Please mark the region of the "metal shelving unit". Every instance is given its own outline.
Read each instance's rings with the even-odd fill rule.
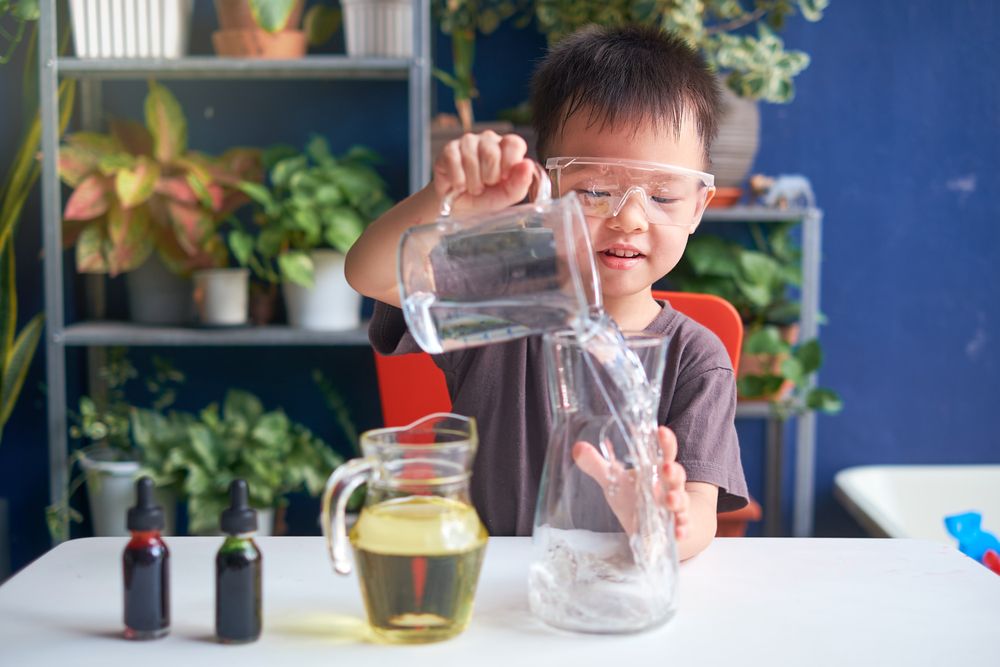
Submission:
[[[430,179],[429,139],[431,80],[429,0],[414,0],[413,58],[352,58],[344,55],[310,56],[297,60],[248,60],[207,56],[147,60],[58,58],[55,2],[42,2],[39,24],[39,90],[42,131],[42,208],[46,329],[47,395],[50,501],[58,503],[68,483],[67,454],[66,352],[68,347],[141,346],[219,346],[368,345],[364,329],[341,332],[312,332],[280,326],[218,330],[187,328],[161,328],[109,322],[64,323],[64,274],[61,225],[62,199],[57,167],[59,141],[57,88],[60,78],[79,78],[82,124],[86,129],[99,129],[102,81],[153,78],[183,80],[401,80],[408,84],[409,190],[414,193]]]
[[[86,129],[99,129],[102,81],[146,78],[194,80],[397,80],[409,83],[409,184],[411,193],[424,185],[430,177],[429,137],[430,109],[430,39],[429,0],[416,0],[414,15],[414,57],[410,59],[351,58],[346,56],[311,56],[298,60],[269,61],[193,56],[172,60],[101,60],[57,57],[57,30],[54,3],[42,2],[39,26],[39,88],[42,129],[42,217],[44,233],[44,282],[47,325],[46,342],[50,488],[51,502],[58,501],[67,483],[66,352],[68,347],[141,346],[306,346],[313,345],[368,346],[365,327],[345,332],[314,332],[280,326],[215,329],[152,327],[117,322],[83,322],[66,325],[64,311],[60,184],[57,171],[58,131],[57,87],[60,77],[77,78],[81,81],[82,121]],[[820,245],[822,214],[818,209],[775,210],[758,207],[707,209],[703,219],[711,223],[794,222],[802,224],[803,273],[801,335],[805,340],[816,336],[818,330]],[[783,429],[765,402],[740,403],[736,417],[767,420],[765,495],[765,533],[777,534],[780,523]],[[796,419],[796,460],[793,533],[800,537],[812,532],[815,453],[815,415],[810,412]]]
[[[808,340],[818,336],[822,221],[822,211],[816,208],[777,210],[760,207],[739,206],[725,209],[707,209],[703,217],[704,222],[731,223],[799,223],[802,227],[802,273],[800,332],[800,340]],[[765,419],[767,423],[765,447],[764,533],[770,537],[780,533],[784,440],[783,422],[772,414],[770,407],[766,402],[743,402],[737,406],[737,418]],[[812,410],[795,418],[795,461],[792,534],[796,536],[810,536],[813,530],[816,433],[816,415]]]

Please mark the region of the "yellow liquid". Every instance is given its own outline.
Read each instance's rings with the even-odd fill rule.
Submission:
[[[488,534],[472,506],[442,497],[415,496],[387,501],[364,508],[350,535],[369,621],[377,635],[388,641],[409,643],[439,641],[458,634],[468,625]]]

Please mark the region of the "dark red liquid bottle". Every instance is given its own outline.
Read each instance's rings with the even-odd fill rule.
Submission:
[[[155,504],[153,496],[153,484],[151,478],[143,477],[136,482],[136,505],[128,510],[127,525],[133,536],[123,552],[125,638],[133,639],[153,639],[165,636],[169,631],[169,552],[160,534],[164,524],[163,508]]]

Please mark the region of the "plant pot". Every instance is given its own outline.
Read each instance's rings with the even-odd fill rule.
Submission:
[[[191,0],[70,0],[70,9],[76,55],[81,58],[181,58],[187,51],[191,13]]]
[[[253,324],[260,326],[270,324],[275,318],[277,310],[277,286],[270,283],[263,284],[259,282],[251,281],[250,285],[249,310],[250,319]]]
[[[176,325],[190,323],[193,313],[192,288],[191,281],[172,273],[154,253],[142,266],[126,274],[126,285],[131,318],[134,322],[153,325]]]
[[[314,267],[315,282],[313,288],[307,288],[287,281],[282,285],[290,324],[298,328],[327,331],[353,329],[360,326],[360,312],[361,296],[349,286],[344,275],[345,256],[335,250],[321,249],[310,252]]]
[[[113,461],[108,451],[98,449],[82,455],[80,462],[86,476],[87,490],[95,536],[129,536],[126,526],[127,510],[135,504],[135,481],[141,466],[137,461]],[[175,510],[176,498],[172,492],[157,489],[154,496],[163,507],[165,516],[165,524],[164,534],[173,534],[175,529]]]
[[[722,91],[722,114],[720,119],[719,132],[711,150],[711,172],[714,173],[717,187],[741,187],[745,185],[759,146],[760,126],[760,119],[758,103],[738,96],[720,80]]]
[[[245,325],[248,320],[249,270],[244,268],[201,269],[194,272],[194,299],[200,323],[207,326],[226,326]]]
[[[232,30],[249,30],[260,29],[253,16],[248,0],[215,0],[214,3],[220,27],[223,31]],[[297,28],[302,18],[304,7],[304,0],[298,0],[284,25],[279,30],[287,30]]]
[[[347,54],[352,57],[377,57],[410,58],[413,53],[413,3],[409,0],[341,0],[343,15]]]
[[[303,58],[307,50],[307,39],[304,31],[285,31],[270,33],[260,29],[249,29],[247,30],[224,30],[214,32],[212,36],[213,47],[217,55],[238,58],[284,59]]]
[[[781,365],[787,356],[783,354],[750,354],[743,352],[740,357],[737,373],[737,379],[749,375],[779,375]],[[785,380],[777,391],[771,393],[752,396],[747,396],[740,394],[739,398],[745,400],[774,402],[782,400],[788,396],[794,388],[793,381]],[[781,339],[790,345],[794,345],[798,342],[799,334],[799,324],[791,324],[780,328]]]

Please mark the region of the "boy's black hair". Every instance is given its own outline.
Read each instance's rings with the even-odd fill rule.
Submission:
[[[584,28],[566,37],[552,47],[537,69],[532,80],[531,103],[539,157],[544,159],[553,138],[573,115],[583,109],[589,114],[588,124],[599,123],[601,128],[629,121],[637,127],[648,124],[666,126],[678,133],[684,116],[690,114],[694,119],[704,147],[706,166],[710,148],[718,130],[718,118],[721,101],[718,83],[702,57],[678,37],[658,28],[634,25],[603,27],[594,25]]]

